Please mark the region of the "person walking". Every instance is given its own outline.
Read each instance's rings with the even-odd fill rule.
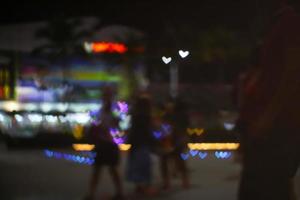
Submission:
[[[90,181],[89,190],[87,195],[86,200],[90,200],[94,199],[98,183],[99,176],[103,167],[107,166],[113,182],[115,187],[116,193],[113,199],[116,200],[120,200],[124,199],[123,192],[123,187],[120,175],[118,171],[118,167],[120,159],[119,150],[118,145],[113,141],[113,137],[110,133],[110,129],[118,127],[118,119],[113,116],[112,111],[112,99],[113,97],[111,89],[105,87],[103,94],[103,106],[97,120],[92,124],[88,132],[92,143],[96,145],[94,150],[96,154],[91,177]]]

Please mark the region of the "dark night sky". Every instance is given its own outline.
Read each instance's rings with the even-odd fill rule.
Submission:
[[[175,0],[172,1],[168,0],[161,1],[155,0],[122,0],[74,1],[66,1],[62,0],[58,2],[45,0],[41,1],[28,0],[21,2],[12,0],[1,6],[0,10],[1,14],[0,23],[2,24],[35,21],[50,19],[58,15],[64,15],[65,17],[82,16],[90,15],[91,16],[99,16],[104,24],[123,24],[136,27],[146,31],[159,27],[167,23],[176,24],[180,23],[196,27],[216,26],[218,24],[224,24],[238,28],[245,26],[250,11],[248,1],[228,0],[224,1],[216,0],[200,0],[196,1],[183,0],[179,1]]]
[[[62,0],[58,1],[40,0],[30,0],[22,1],[12,0],[0,6],[0,25],[28,22],[46,20],[50,20],[58,15],[67,18],[71,17],[90,16],[94,16],[99,17],[103,26],[114,24],[121,24],[137,28],[145,32],[148,37],[148,50],[155,56],[153,67],[157,63],[161,63],[160,57],[153,53],[159,52],[158,55],[166,50],[161,47],[166,47],[167,51],[176,49],[180,46],[187,49],[193,46],[194,41],[193,36],[206,29],[221,26],[247,33],[250,27],[251,22],[255,13],[255,0],[228,0],[224,1],[220,0],[128,0],[117,0],[79,1],[75,0],[71,1]],[[184,36],[178,39],[172,36],[172,32],[177,34],[178,30],[183,30],[188,32],[188,37]]]

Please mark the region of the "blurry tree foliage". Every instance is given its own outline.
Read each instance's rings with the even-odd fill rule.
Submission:
[[[51,62],[62,66],[63,76],[64,80],[68,75],[69,67],[68,60],[71,56],[78,55],[86,55],[83,46],[83,40],[92,35],[92,30],[87,30],[81,28],[82,23],[80,19],[66,19],[62,17],[56,17],[50,21],[43,27],[36,32],[35,35],[36,39],[40,39],[46,41],[38,47],[32,51],[32,54],[46,58]]]

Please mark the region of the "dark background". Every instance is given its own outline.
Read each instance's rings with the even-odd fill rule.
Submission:
[[[264,18],[267,5],[258,0],[245,0],[241,1],[235,0],[228,0],[224,1],[216,0],[184,0],[186,1],[170,0],[161,1],[155,0],[137,0],[77,1],[39,1],[30,0],[26,1],[10,1],[2,2],[0,9],[0,25],[14,24],[19,23],[51,20],[58,17],[62,19],[86,16],[98,17],[100,22],[98,26],[102,27],[114,24],[119,24],[124,25],[138,29],[144,32],[146,36],[147,50],[147,62],[149,69],[150,78],[155,79],[155,72],[159,72],[160,79],[168,79],[168,68],[162,69],[161,55],[173,55],[177,53],[178,49],[184,49],[192,51],[192,56],[185,63],[184,68],[189,70],[182,70],[180,78],[182,82],[213,82],[220,79],[217,74],[223,73],[217,68],[224,68],[225,74],[222,81],[229,82],[233,82],[239,71],[243,69],[249,61],[249,57],[242,57],[234,56],[225,63],[219,63],[217,59],[208,63],[203,63],[199,57],[195,52],[200,52],[201,45],[197,41],[202,33],[208,30],[215,29],[220,27],[220,30],[228,30],[235,34],[234,40],[224,45],[236,46],[240,44],[245,53],[250,55],[249,51],[254,48],[265,26]],[[227,51],[227,47],[221,46]],[[204,48],[203,53],[207,50]]]
[[[63,15],[67,17],[83,16],[90,15],[102,17],[104,23],[120,23],[135,26],[146,30],[152,27],[158,27],[166,21],[172,21],[178,23],[188,23],[199,28],[204,28],[208,26],[214,26],[218,24],[227,24],[231,26],[239,28],[247,25],[246,19],[251,15],[256,5],[255,1],[240,1],[234,0],[220,1],[216,0],[184,1],[156,1],[144,0],[136,1],[132,0],[122,1],[118,0],[100,1],[40,1],[29,0],[27,1],[3,1],[1,7],[1,23],[13,23],[49,19],[58,15]]]

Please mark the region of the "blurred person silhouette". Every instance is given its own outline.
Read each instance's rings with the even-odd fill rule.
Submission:
[[[163,182],[163,189],[170,189],[171,184],[170,183],[170,167],[171,161],[174,161],[175,166],[181,177],[182,183],[182,188],[189,188],[190,184],[189,180],[187,167],[185,161],[181,158],[181,154],[186,150],[187,146],[188,136],[186,132],[189,124],[189,119],[186,107],[186,104],[182,100],[178,98],[179,99],[173,100],[168,102],[166,106],[166,111],[163,117],[163,122],[164,122],[163,126],[171,126],[167,129],[169,129],[170,134],[165,135],[162,139],[163,150],[165,149],[161,155],[160,161],[160,165]]]
[[[181,175],[182,183],[182,187],[185,188],[189,188],[190,184],[186,163],[181,157],[181,153],[183,153],[187,148],[188,139],[187,130],[189,123],[189,118],[186,104],[183,100],[179,99],[178,98],[175,102],[174,111],[174,122],[172,130],[172,138],[174,146],[173,157],[174,155],[175,162]]]
[[[174,103],[173,99],[169,99],[165,104],[163,113],[161,117],[162,118],[161,123],[161,131],[162,135],[159,139],[160,150],[159,155],[160,153],[160,168],[163,184],[161,189],[166,190],[170,189],[170,171],[169,173],[170,164],[173,164],[171,158],[173,150],[174,152],[174,147],[171,134],[172,132],[172,123],[174,115]]]
[[[116,193],[113,199],[119,200],[120,199],[124,199],[123,194],[123,187],[120,175],[117,168],[118,168],[120,158],[118,145],[114,141],[112,136],[110,132],[110,129],[118,127],[118,119],[112,115],[112,109],[113,93],[111,87],[105,87],[103,90],[103,104],[101,109],[97,121],[93,122],[88,132],[92,143],[95,144],[95,149],[96,155],[90,182],[88,196],[87,194],[86,200],[94,199],[97,188],[99,176],[103,167],[108,165],[109,172],[111,176],[113,183],[115,187]]]
[[[272,200],[289,200],[296,199],[294,190],[293,179],[299,166],[300,150],[300,132],[299,128],[300,120],[300,81],[299,77],[300,71],[300,26],[299,1],[288,2],[281,0],[269,2],[269,7],[273,8],[275,14],[269,32],[265,38],[260,51],[259,65],[261,71],[252,77],[245,85],[243,103],[240,110],[240,116],[237,122],[237,127],[242,134],[243,168],[241,175],[238,198],[240,200]]]
[[[233,102],[236,106],[238,111],[240,112],[243,108],[244,103],[247,96],[245,92],[249,90],[254,86],[256,82],[258,77],[260,76],[261,70],[259,67],[259,62],[258,64],[259,58],[259,51],[260,49],[258,45],[253,51],[251,56],[249,62],[244,69],[240,72],[234,85],[233,94]],[[235,154],[235,161],[240,162],[241,162],[242,158],[243,149],[243,143],[241,144],[237,152],[237,154]],[[243,136],[244,138],[245,134],[239,134],[240,130],[234,133],[238,133],[235,136],[240,140],[244,141]],[[239,126],[242,124],[238,124]]]
[[[260,72],[261,71],[259,65],[259,57],[260,45],[259,45],[255,48],[254,48],[250,56],[249,61],[239,74],[235,82],[233,92],[233,102],[236,106],[239,111],[243,106],[245,95],[244,96],[245,89],[247,85],[253,85],[248,83],[250,83],[250,82],[254,83]]]
[[[131,144],[131,148],[129,152],[127,164],[127,179],[135,184],[135,192],[139,194],[151,196],[155,194],[156,190],[151,186],[152,176],[152,171],[151,150],[155,144],[154,138],[152,134],[152,128],[151,103],[149,97],[145,95],[136,97],[132,112],[132,116],[131,127],[128,133],[128,143]]]

